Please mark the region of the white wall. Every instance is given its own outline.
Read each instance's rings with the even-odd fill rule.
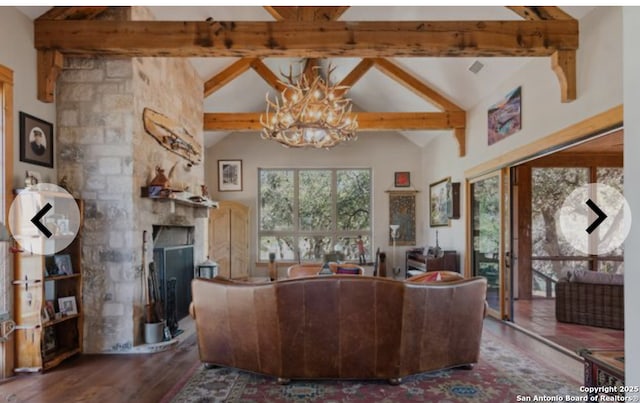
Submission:
[[[550,58],[542,58],[533,60],[512,76],[507,78],[494,93],[474,107],[467,115],[467,157],[457,159],[457,144],[453,136],[441,137],[424,146],[422,167],[425,181],[422,186],[428,189],[428,184],[450,175],[454,182],[464,182],[464,171],[490,160],[518,147],[529,143],[622,103],[622,9],[618,7],[599,7],[580,20],[580,47],[577,53],[577,99],[570,103],[561,103],[559,83],[550,66]],[[487,110],[507,93],[518,86],[522,86],[522,130],[490,146],[487,143]],[[451,227],[438,227],[440,243],[443,247],[464,251],[465,245],[464,189],[461,191],[461,219],[452,221]],[[435,229],[428,228],[428,218],[425,218],[427,231],[425,238],[429,244],[435,244]],[[425,202],[429,192],[424,192]]]
[[[625,195],[631,208],[634,221],[625,245],[634,245],[625,249],[625,321],[625,381],[626,385],[640,386],[640,350],[637,341],[640,337],[640,317],[637,313],[637,308],[640,304],[640,295],[632,285],[640,284],[640,251],[637,247],[640,243],[640,161],[637,157],[637,153],[640,148],[640,117],[637,112],[640,108],[640,53],[638,49],[638,38],[640,38],[640,7],[624,7],[623,15],[624,65],[624,116],[625,126],[624,139],[625,165],[624,170],[625,182],[633,185],[625,188]],[[640,392],[635,395],[640,397]]]
[[[55,103],[44,103],[37,100],[37,78],[36,74],[37,64],[37,55],[34,45],[34,32],[33,23],[30,19],[13,7],[0,7],[0,64],[12,69],[14,74],[14,187],[24,187],[24,179],[25,171],[28,170],[40,172],[43,182],[50,182],[57,183],[57,176],[55,168],[55,154],[54,158],[54,169],[25,163],[19,161],[19,111],[24,112],[54,124],[54,137],[56,132],[55,121]]]
[[[330,150],[302,149],[287,149],[275,142],[260,139],[259,133],[236,133],[230,135],[207,150],[206,157],[206,171],[207,185],[214,200],[233,200],[241,202],[251,207],[249,233],[255,237],[250,240],[250,267],[252,268],[256,260],[256,248],[257,192],[258,188],[257,177],[258,168],[293,167],[372,168],[373,176],[373,215],[374,219],[373,252],[378,247],[387,252],[388,268],[392,262],[391,249],[387,241],[389,230],[388,194],[384,192],[393,187],[394,171],[410,171],[412,184],[419,190],[416,208],[416,226],[417,246],[424,245],[422,236],[424,204],[420,202],[420,195],[426,190],[422,185],[422,171],[420,166],[421,150],[414,144],[396,133],[359,133],[357,141],[342,144]],[[217,192],[217,163],[218,159],[241,159],[243,163],[243,192]],[[396,265],[404,265],[404,247],[396,247]]]

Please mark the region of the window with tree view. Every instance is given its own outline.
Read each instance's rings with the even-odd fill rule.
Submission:
[[[270,253],[275,253],[278,261],[322,261],[325,254],[337,252],[341,261],[359,261],[358,241],[362,239],[367,261],[371,260],[371,169],[259,169],[259,209],[258,250],[259,260],[267,260]]]
[[[532,254],[531,259],[533,272],[532,295],[552,297],[554,293],[554,285],[567,269],[579,269],[612,272],[619,272],[623,270],[623,245],[606,255],[588,255],[576,250],[562,236],[556,226],[556,221],[565,198],[576,188],[589,183],[596,182],[608,185],[622,192],[623,182],[623,169],[619,167],[550,167],[532,168]]]

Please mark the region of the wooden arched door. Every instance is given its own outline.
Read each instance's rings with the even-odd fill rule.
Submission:
[[[219,267],[218,275],[230,278],[243,278],[248,276],[249,272],[249,246],[248,229],[249,207],[240,203],[231,201],[221,201],[218,208],[211,211],[209,221],[209,257],[217,262]]]

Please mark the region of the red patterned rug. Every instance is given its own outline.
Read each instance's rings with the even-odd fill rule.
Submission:
[[[294,381],[285,386],[277,384],[275,378],[263,376],[226,368],[204,369],[200,363],[165,398],[162,402],[240,402],[244,403],[259,402],[277,403],[282,402],[389,402],[438,402],[442,403],[465,402],[516,402],[518,396],[580,396],[578,384],[563,376],[514,347],[484,331],[480,360],[473,370],[446,370],[420,374],[405,378],[400,386],[391,386],[385,381]]]

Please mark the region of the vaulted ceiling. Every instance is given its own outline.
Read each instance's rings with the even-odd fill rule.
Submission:
[[[456,112],[470,109],[534,57],[548,57],[558,76],[558,97],[569,103],[575,96],[575,49],[577,45],[578,20],[594,7],[338,7],[148,7],[158,21],[194,21],[179,32],[168,23],[156,28],[172,34],[173,38],[161,37],[153,43],[132,25],[122,28],[130,47],[125,50],[110,21],[102,28],[93,21],[78,21],[93,18],[101,12],[101,7],[81,7],[48,9],[40,7],[18,7],[22,12],[35,19],[47,12],[51,21],[37,21],[35,42],[40,51],[39,62],[55,67],[58,54],[160,55],[173,52],[188,57],[204,81],[205,143],[211,145],[232,131],[242,131],[255,127],[248,114],[265,111],[265,94],[275,95],[277,86],[273,81],[292,66],[301,72],[307,57],[318,57],[320,66],[336,66],[330,81],[353,84],[349,96],[362,114],[364,126],[382,127],[395,117],[392,113],[416,112],[416,116],[398,115],[398,130],[421,147],[437,135],[450,135],[454,127],[464,155],[464,126],[460,129]],[[74,32],[85,29],[94,37],[65,34],[70,19],[74,20]],[[231,113],[236,123],[220,123],[219,116],[208,114]],[[100,38],[100,29],[110,30],[109,40],[96,43],[95,38]],[[384,118],[365,123],[376,116],[365,112],[389,112]],[[476,60],[484,66],[477,74],[468,69]],[[139,32],[140,41],[136,42],[131,32]],[[220,44],[219,32],[226,39]],[[414,130],[426,127],[437,130]],[[205,21],[206,35],[201,32]]]

